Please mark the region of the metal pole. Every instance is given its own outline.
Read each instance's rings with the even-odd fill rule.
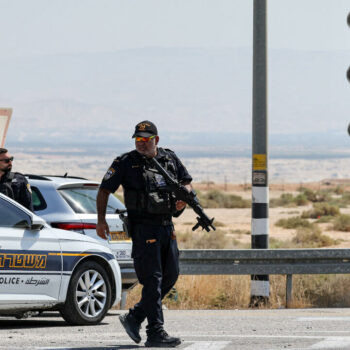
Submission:
[[[124,310],[126,308],[127,296],[127,291],[122,291],[121,295],[120,308],[122,310]]]
[[[267,31],[267,11],[266,0],[254,0],[253,41],[253,103],[252,148],[252,214],[251,247],[257,249],[263,249],[268,248],[268,206],[269,200],[268,177],[267,114]],[[268,302],[269,296],[269,275],[251,275],[251,306],[256,306],[262,303]]]

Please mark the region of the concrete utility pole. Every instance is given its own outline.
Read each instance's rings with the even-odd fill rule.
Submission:
[[[254,0],[253,41],[253,119],[252,142],[252,218],[251,241],[251,248],[260,249],[268,248],[268,232],[269,228],[268,211],[269,196],[268,179],[268,158],[267,97],[267,11],[267,7],[266,0]],[[251,306],[256,306],[262,303],[266,303],[269,298],[269,275],[251,275]]]

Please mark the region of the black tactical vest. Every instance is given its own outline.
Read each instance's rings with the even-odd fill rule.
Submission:
[[[138,189],[124,188],[124,196],[126,208],[129,210],[136,211],[140,213],[170,216],[176,212],[175,203],[175,197],[168,187],[162,175],[158,173],[156,169],[151,168],[143,162],[138,161],[141,169],[144,183],[143,189]],[[165,150],[161,149],[162,153],[165,153],[165,156],[159,159],[160,162],[167,172],[176,179],[177,175],[174,161],[168,153]]]
[[[10,198],[15,199],[14,197],[14,193],[11,185],[14,177],[14,173],[12,172],[8,173],[10,174],[6,174],[2,175],[6,178],[2,178],[0,181],[0,193],[1,193],[9,197]]]

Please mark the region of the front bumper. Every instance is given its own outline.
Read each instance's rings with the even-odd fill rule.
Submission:
[[[113,306],[114,306],[121,300],[122,284],[121,279],[122,281],[120,266],[116,259],[112,259],[108,261],[108,262],[110,266],[114,275],[115,283],[115,287],[116,291],[115,300],[113,300],[112,305]]]

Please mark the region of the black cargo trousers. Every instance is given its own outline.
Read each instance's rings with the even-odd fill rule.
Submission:
[[[132,235],[133,247],[132,256],[134,259],[134,266],[139,281],[143,286],[141,300],[129,311],[141,324],[147,317],[148,323],[146,330],[148,336],[157,332],[163,329],[164,321],[162,307],[162,300],[176,282],[179,274],[179,252],[173,225],[156,225],[148,224],[132,224]]]

